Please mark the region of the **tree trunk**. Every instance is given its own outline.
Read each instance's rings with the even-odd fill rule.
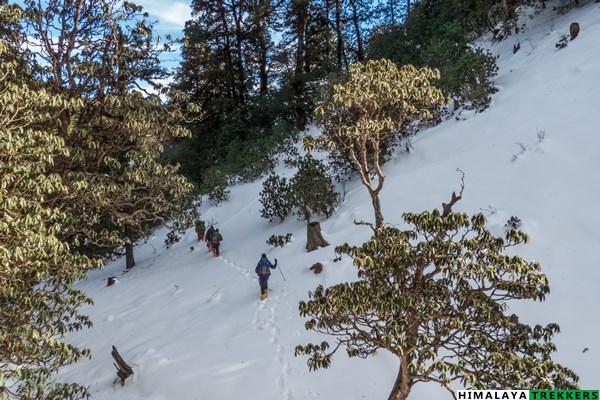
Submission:
[[[375,226],[377,229],[382,228],[384,224],[384,220],[382,212],[381,207],[379,196],[378,197],[379,192],[377,192],[369,190],[375,215]]]
[[[314,251],[319,247],[325,247],[330,244],[322,237],[321,230],[319,222],[310,222],[307,226],[307,243],[306,248],[308,252]]]
[[[235,6],[235,1],[232,4],[232,12],[235,28],[235,37],[236,59],[236,63],[238,78],[238,96],[241,105],[245,105],[247,88],[246,90],[246,76],[244,66],[243,37],[242,26],[242,11]]]
[[[259,35],[258,33],[260,73],[259,71],[260,81],[260,87],[259,91],[260,95],[266,94],[268,90],[268,53],[270,41],[269,30],[269,24],[272,12],[270,0],[259,0],[257,4],[258,10],[258,17]]]
[[[341,11],[342,13],[341,4],[341,0],[336,0],[335,19],[335,27],[337,39],[336,48],[336,52],[337,66],[341,71],[343,64],[343,55],[344,51],[342,30]]]
[[[391,392],[387,400],[406,400],[410,392],[412,386],[409,381],[410,379],[408,371],[408,365],[409,363],[407,357],[400,357],[400,365],[397,377]]]
[[[359,14],[357,9],[356,0],[352,0],[351,3],[353,14],[352,19],[356,33],[357,41],[357,62],[363,62],[365,57],[364,56],[362,33],[360,27]]]
[[[238,83],[236,82],[235,75],[229,72],[234,70],[234,61],[232,57],[231,40],[229,32],[230,31],[228,21],[228,17],[222,0],[217,0],[217,6],[218,14],[222,24],[222,32],[216,35],[216,40],[218,45],[220,37],[225,38],[223,48],[227,74],[225,79],[228,81],[228,89],[230,98],[236,100],[239,104],[241,102],[236,91],[238,87]]]
[[[262,37],[261,40],[261,46],[259,60],[260,58],[260,86],[259,91],[260,95],[266,94],[268,90],[268,72],[267,47],[266,38]]]
[[[304,105],[305,87],[303,68],[306,56],[305,41],[305,33],[307,21],[308,7],[308,2],[305,0],[298,0],[293,3],[296,8],[296,26],[297,44],[295,66],[294,77],[292,86],[295,98],[296,128],[304,130],[308,121],[307,113]]]
[[[125,244],[126,256],[126,268],[129,269],[135,266],[135,262],[133,250],[133,244],[131,243],[127,243]]]

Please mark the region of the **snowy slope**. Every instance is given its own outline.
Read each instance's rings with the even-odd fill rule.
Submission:
[[[354,219],[374,219],[368,195],[357,181],[348,185],[346,198],[333,217],[322,223],[323,234],[332,246],[310,253],[305,253],[305,224],[292,219],[281,224],[269,223],[259,216],[261,182],[231,188],[231,201],[217,208],[205,200],[202,209],[203,219],[216,221],[224,237],[222,257],[215,258],[198,242],[192,229],[170,249],[164,248],[164,230],[136,248],[137,266],[124,275],[122,259],[97,270],[77,286],[91,295],[96,305],[82,309],[94,320],[94,328],[72,335],[73,343],[91,348],[94,358],[63,369],[59,378],[89,385],[94,400],[168,399],[172,400],[269,399],[384,399],[389,394],[398,366],[394,358],[384,352],[367,360],[349,359],[340,351],[330,369],[308,373],[305,357],[294,357],[294,346],[329,339],[305,330],[296,308],[318,284],[329,285],[357,278],[349,259],[333,264],[334,246],[345,242],[360,244],[369,237],[369,229],[352,225]],[[550,1],[546,10],[534,19],[524,18],[528,26],[516,36],[489,47],[499,58],[498,93],[493,96],[493,107],[464,121],[449,120],[416,136],[412,154],[399,156],[385,166],[386,182],[381,196],[384,215],[389,224],[400,224],[402,212],[439,208],[460,185],[459,167],[465,174],[465,194],[454,210],[472,213],[485,211],[491,231],[501,235],[505,223],[513,214],[523,221],[522,229],[531,235],[532,243],[517,250],[526,259],[539,261],[550,280],[551,292],[544,303],[522,302],[512,308],[530,323],[558,322],[563,330],[555,339],[559,349],[555,359],[579,373],[581,388],[600,389],[600,372],[596,361],[600,353],[597,330],[600,326],[600,268],[596,257],[600,239],[600,213],[596,212],[600,193],[600,107],[600,4],[591,2],[562,17],[552,14]],[[271,294],[265,302],[258,301],[259,287],[253,270],[262,252],[279,259],[282,274],[276,269],[270,279]],[[115,371],[109,351],[114,344],[136,373],[124,386],[113,386]],[[449,394],[435,385],[420,385],[410,394],[413,399],[448,398]],[[580,36],[559,52],[554,46],[573,21],[580,22]],[[283,248],[272,249],[264,242],[271,234],[294,234],[294,241]],[[315,276],[307,267],[318,261],[324,264],[324,273]],[[107,276],[116,276],[119,283],[106,288]],[[519,39],[522,50],[512,55],[512,46]],[[544,141],[537,140],[539,131],[545,131]]]

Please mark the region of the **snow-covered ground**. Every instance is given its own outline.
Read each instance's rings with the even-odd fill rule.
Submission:
[[[357,278],[350,259],[334,263],[334,246],[346,242],[359,245],[369,237],[369,228],[353,226],[353,219],[374,220],[367,192],[357,181],[347,185],[347,195],[333,217],[321,223],[324,236],[333,245],[310,253],[304,252],[306,226],[293,218],[281,224],[267,222],[259,216],[261,182],[231,187],[231,200],[218,208],[205,201],[202,207],[203,219],[216,221],[224,238],[221,257],[215,259],[196,239],[191,228],[179,243],[166,250],[163,230],[136,248],[137,266],[124,275],[124,260],[115,261],[77,285],[92,296],[96,305],[82,309],[94,320],[94,328],[71,336],[74,344],[91,348],[94,358],[63,369],[59,379],[89,385],[94,400],[167,399],[171,400],[272,399],[296,400],[311,399],[386,399],[396,376],[397,361],[385,351],[367,360],[349,359],[340,351],[329,369],[309,373],[305,357],[294,357],[295,345],[330,339],[305,330],[297,310],[299,301],[319,284],[329,285]],[[528,26],[516,36],[489,47],[499,58],[498,91],[489,110],[462,121],[450,120],[419,134],[413,141],[414,152],[396,157],[385,166],[386,182],[381,197],[386,223],[400,224],[402,212],[439,208],[461,184],[457,167],[465,173],[464,197],[453,209],[470,213],[485,212],[490,229],[500,236],[509,217],[518,216],[533,241],[516,249],[523,258],[539,261],[550,280],[551,292],[544,303],[518,302],[512,309],[531,323],[559,322],[562,331],[554,338],[559,350],[553,358],[580,374],[582,389],[599,389],[600,267],[597,257],[600,246],[600,130],[600,3],[590,2],[561,17],[551,13],[552,3],[534,19],[523,17]],[[278,259],[282,270],[273,270],[270,298],[261,302],[254,268],[262,252]],[[113,385],[116,376],[110,353],[114,344],[136,373],[123,385]],[[418,385],[411,394],[412,399],[448,398],[448,393],[434,384]],[[554,47],[575,20],[581,25],[580,36],[561,51]],[[294,241],[283,248],[273,249],[265,243],[270,235],[293,233]],[[316,261],[324,264],[324,272],[316,275],[308,269]],[[117,276],[117,284],[106,287],[107,276]],[[522,44],[519,52],[511,52],[518,38]]]

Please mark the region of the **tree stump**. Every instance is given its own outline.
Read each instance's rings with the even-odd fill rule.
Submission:
[[[323,269],[323,265],[322,264],[317,262],[318,263],[313,264],[309,269],[313,271],[316,275],[317,274],[321,273]]]
[[[115,276],[111,276],[107,278],[107,286],[110,286],[114,284],[116,280],[116,277]]]
[[[319,247],[325,247],[329,245],[329,244],[323,237],[321,233],[320,222],[310,222],[307,226],[307,243],[306,248],[308,252],[314,251]]]
[[[118,352],[115,346],[113,344],[111,354],[116,363],[113,363],[117,369],[117,378],[114,380],[120,379],[123,386],[125,381],[129,376],[133,375],[133,371],[131,367],[124,361]]]
[[[570,24],[570,40],[574,40],[578,35],[580,31],[580,27],[577,21]]]

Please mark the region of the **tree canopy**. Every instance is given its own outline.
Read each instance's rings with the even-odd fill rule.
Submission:
[[[74,282],[85,278],[85,271],[102,264],[77,253],[60,237],[63,231],[72,228],[72,216],[52,204],[52,199],[70,196],[70,192],[59,174],[52,172],[56,159],[69,155],[69,150],[60,136],[57,116],[65,110],[80,110],[82,102],[51,94],[44,90],[30,86],[19,72],[19,60],[4,40],[0,40],[0,119],[0,394],[0,399],[16,395],[23,399],[63,399],[72,396],[84,396],[86,391],[80,386],[52,382],[51,378],[60,366],[71,363],[90,355],[88,350],[75,348],[64,341],[67,333],[91,326],[90,320],[77,312],[80,305],[92,303],[85,294],[73,288]],[[16,10],[0,6],[0,21],[13,20],[20,14]]]
[[[88,397],[86,389],[74,384],[54,383],[51,378],[58,368],[90,355],[89,350],[73,347],[65,339],[66,333],[92,326],[89,318],[78,311],[80,306],[91,303],[91,299],[72,287],[76,281],[84,279],[86,270],[102,266],[102,257],[122,254],[124,246],[128,254],[127,267],[133,266],[132,244],[163,224],[180,231],[190,226],[195,215],[192,184],[178,173],[178,167],[164,163],[162,157],[165,143],[190,133],[181,125],[188,111],[174,102],[167,103],[159,94],[143,93],[139,85],[165,76],[157,58],[166,48],[158,43],[141,8],[131,3],[115,1],[56,1],[36,2],[26,0],[22,8],[0,1],[0,243],[0,397],[18,396],[23,399],[59,399]],[[191,103],[188,109],[198,111]]]
[[[307,150],[322,149],[338,154],[351,162],[371,197],[375,214],[375,224],[378,228],[383,226],[383,216],[379,199],[379,194],[383,187],[385,177],[381,167],[383,152],[393,138],[409,134],[415,127],[433,118],[441,105],[447,101],[443,94],[430,81],[438,77],[440,72],[426,68],[417,69],[409,64],[399,68],[393,62],[383,59],[350,66],[348,81],[333,85],[332,91],[316,111],[319,125],[322,129],[322,135],[315,138],[307,135],[304,139],[304,146]]]
[[[389,396],[389,400],[406,400],[413,386],[421,382],[435,382],[452,392],[452,383],[458,382],[468,389],[575,389],[578,378],[574,372],[553,361],[550,356],[557,349],[550,339],[560,330],[557,324],[530,326],[508,311],[511,301],[520,300],[543,301],[549,290],[548,281],[539,264],[512,254],[509,249],[528,242],[527,234],[514,229],[507,230],[505,238],[494,236],[485,226],[485,218],[481,213],[471,216],[450,210],[452,202],[441,212],[437,210],[403,214],[403,220],[410,227],[404,230],[388,227],[379,228],[369,241],[360,246],[341,245],[335,251],[352,257],[357,268],[358,280],[325,288],[321,285],[309,294],[309,300],[300,302],[299,308],[301,316],[308,317],[305,327],[336,338],[332,350],[327,342],[297,346],[295,353],[308,355],[309,369],[328,368],[338,348],[346,348],[348,356],[366,358],[382,348],[397,356],[400,364],[396,380]]]

